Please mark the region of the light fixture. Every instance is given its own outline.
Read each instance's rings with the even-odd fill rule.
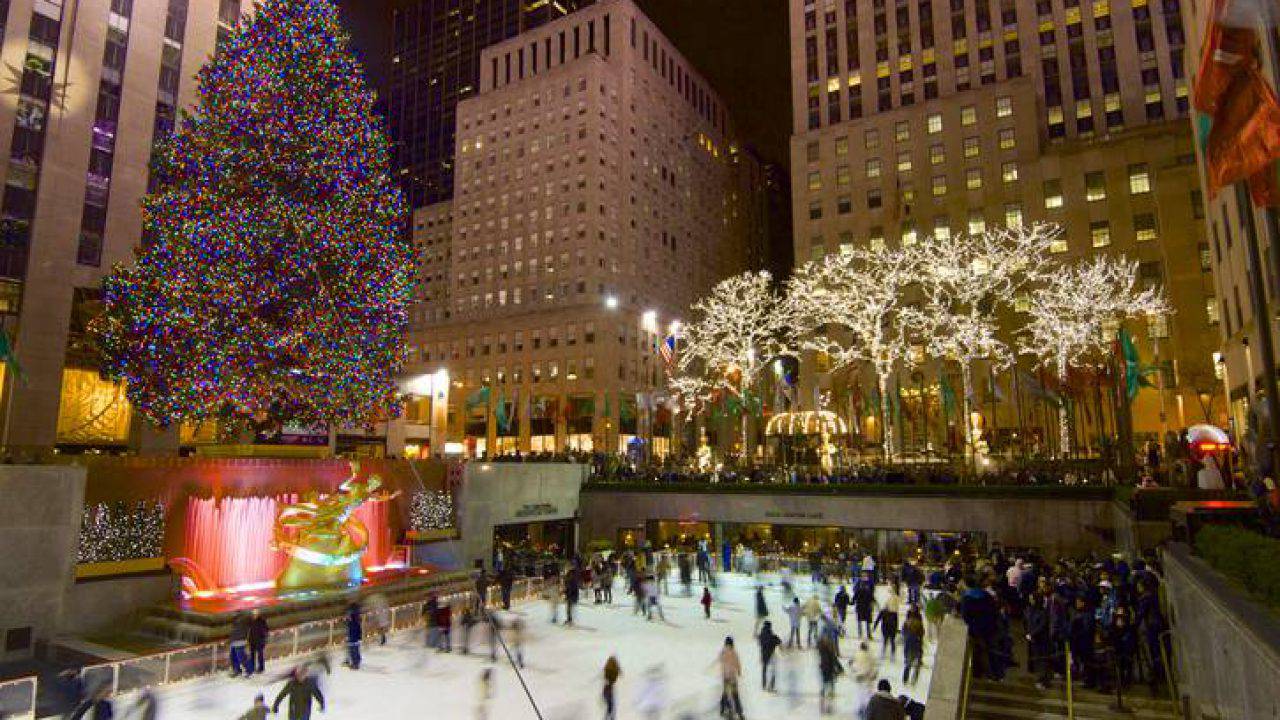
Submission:
[[[619,305],[619,301],[617,297],[613,295],[610,295],[605,297],[605,307],[610,310],[616,310]]]

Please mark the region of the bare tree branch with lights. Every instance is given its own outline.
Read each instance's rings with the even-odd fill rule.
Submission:
[[[765,271],[745,273],[725,279],[715,286],[710,293],[692,306],[693,320],[681,328],[676,372],[670,382],[670,387],[683,408],[690,414],[726,394],[742,398],[745,409],[753,387],[773,356],[794,354],[789,323],[782,297],[775,291],[772,275]],[[747,411],[742,416],[743,452],[747,453]]]
[[[1113,326],[1128,318],[1170,315],[1171,310],[1161,289],[1153,287],[1140,287],[1138,280],[1138,262],[1100,255],[1090,259],[1064,266],[1045,276],[1043,283],[1032,296],[1027,323],[1021,339],[1022,350],[1039,358],[1041,365],[1052,369],[1064,384],[1069,368],[1099,363],[1111,341],[1110,332]],[[1064,455],[1070,451],[1071,438],[1067,408],[1063,403],[1059,408],[1060,449]]]
[[[884,453],[886,459],[895,457],[894,424],[889,410],[888,393],[889,381],[897,366],[910,360],[910,327],[905,314],[909,290],[919,274],[918,254],[894,249],[841,251],[800,267],[789,281],[787,293],[788,313],[802,348],[823,353],[830,359],[832,370],[864,364],[870,367],[877,377]]]
[[[999,336],[999,311],[1010,304],[1018,291],[1041,278],[1046,268],[1051,244],[1062,234],[1057,225],[1037,223],[1008,227],[951,238],[929,238],[910,249],[919,256],[921,305],[907,310],[909,321],[917,327],[931,355],[955,361],[960,366],[963,388],[962,406],[965,454],[973,456],[977,439],[972,421],[973,369],[976,362],[986,361],[996,373],[1012,365],[1013,356],[1007,344]]]

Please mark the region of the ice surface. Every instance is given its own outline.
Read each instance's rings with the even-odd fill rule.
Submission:
[[[623,672],[617,688],[619,720],[662,718],[716,718],[721,685],[715,660],[726,636],[733,636],[743,663],[742,698],[746,718],[817,717],[819,683],[816,649],[781,653],[776,695],[761,690],[759,649],[753,637],[755,586],[763,583],[775,631],[785,640],[789,632],[778,577],[767,574],[754,578],[739,574],[721,574],[711,619],[705,619],[698,601],[702,587],[694,585],[695,597],[682,597],[677,582],[670,583],[674,595],[662,598],[667,621],[648,621],[633,613],[632,600],[617,583],[612,606],[593,606],[590,590],[585,592],[572,627],[550,624],[548,605],[535,601],[515,608],[525,619],[525,679],[546,720],[602,718],[602,668],[609,655],[616,655]],[[357,672],[338,665],[320,681],[329,709],[312,717],[359,720],[486,718],[512,720],[536,717],[511,666],[500,656],[498,664],[489,664],[487,634],[481,628],[472,634],[472,655],[442,654],[426,650],[421,629],[393,635],[386,646],[364,643],[364,666]],[[158,694],[161,720],[235,720],[252,705],[254,695],[263,692],[270,704],[281,685],[267,683],[297,662],[287,659],[267,668],[266,679],[209,678],[162,689]],[[896,655],[882,660],[879,677],[890,680],[895,695],[907,694],[923,702],[928,690],[934,649],[932,636],[927,640],[924,666],[915,685],[902,688],[901,636]],[[669,703],[659,716],[644,715],[636,706],[652,668],[661,667]],[[836,718],[855,718],[855,696],[864,693],[846,673],[837,683]],[[482,670],[494,667],[493,692],[485,715],[481,715],[479,692]],[[858,641],[845,637],[841,642],[842,662],[847,666]],[[814,590],[806,580],[796,586],[802,603]],[[131,704],[126,699],[117,706],[117,716]],[[834,586],[818,593],[825,599],[836,590]],[[879,634],[872,650],[880,658]],[[788,667],[794,667],[794,683],[789,681]],[[851,609],[848,631],[854,631]]]

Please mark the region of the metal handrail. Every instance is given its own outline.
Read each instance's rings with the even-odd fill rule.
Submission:
[[[1067,712],[1068,720],[1074,720],[1073,680],[1072,675],[1073,658],[1069,643],[1064,643],[1065,657],[1065,688]]]
[[[964,663],[959,720],[966,720],[972,675],[973,642],[966,642],[964,659]]]
[[[1175,715],[1179,720],[1183,719],[1183,710],[1180,696],[1177,691],[1175,674],[1171,662],[1173,655],[1172,630],[1167,630],[1158,635],[1163,670],[1170,697],[1170,702],[1174,709]],[[1170,639],[1168,643],[1164,642],[1166,637]]]
[[[87,665],[80,670],[80,676],[87,687],[106,683],[112,696],[138,691],[148,687],[170,684],[203,678],[225,670],[229,665],[229,643],[223,640],[123,660]],[[272,631],[266,652],[267,659],[274,661],[311,654],[345,644],[345,617],[303,623]],[[390,607],[388,634],[412,630],[421,626],[424,600]],[[520,601],[539,598],[542,590],[543,578],[522,578],[513,586],[512,599]],[[439,602],[452,605],[473,603],[474,590],[462,590],[436,596]],[[499,599],[490,587],[487,605],[495,605]],[[374,612],[368,612],[363,615],[366,624]]]

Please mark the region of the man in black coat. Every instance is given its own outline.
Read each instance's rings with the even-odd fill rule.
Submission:
[[[265,672],[265,649],[269,633],[269,626],[259,610],[255,609],[252,614],[252,618],[248,630],[248,640],[249,656],[247,664],[247,674],[260,673]]]
[[[1027,671],[1036,675],[1036,667],[1040,668],[1037,681],[1037,688],[1045,689],[1052,676],[1052,658],[1054,647],[1051,639],[1048,597],[1044,594],[1038,593],[1032,596],[1024,614],[1025,633],[1028,645]]]
[[[577,568],[573,567],[566,574],[564,584],[564,596],[566,607],[566,625],[573,625],[573,609],[579,601],[580,593],[580,582],[579,578],[580,574]]]
[[[764,621],[758,640],[761,654],[762,688],[766,691],[771,692],[775,690],[776,680],[776,672],[770,673],[772,662],[776,651],[782,641],[772,630],[772,625],[770,621]]]

